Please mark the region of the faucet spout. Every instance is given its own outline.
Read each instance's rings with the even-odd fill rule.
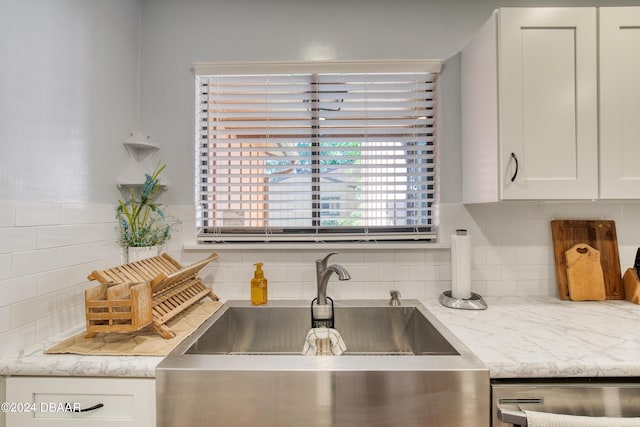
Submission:
[[[329,258],[336,253],[330,253],[321,260],[316,260],[317,290],[317,305],[327,305],[326,291],[330,277],[334,273],[337,275],[339,280],[349,280],[351,277],[347,270],[342,265],[334,264],[327,266]]]

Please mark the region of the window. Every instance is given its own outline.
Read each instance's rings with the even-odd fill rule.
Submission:
[[[198,241],[284,241],[433,239],[437,188],[436,146],[437,136],[437,73],[420,63],[411,63],[420,70],[403,71],[407,64],[398,65],[400,71],[388,70],[393,64],[385,64],[383,72],[331,70],[325,68],[355,68],[342,64],[309,64],[286,67],[294,71],[259,72],[262,68],[254,64],[231,72],[224,67],[196,66],[197,150],[196,193]]]

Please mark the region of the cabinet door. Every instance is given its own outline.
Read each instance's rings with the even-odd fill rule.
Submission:
[[[600,8],[600,158],[601,180],[601,198],[636,199],[640,198],[640,7]]]
[[[6,426],[51,426],[68,427],[72,426],[93,427],[125,426],[138,427],[148,427],[155,426],[155,380],[151,378],[94,378],[84,377],[80,378],[64,377],[8,377],[7,382],[6,401],[13,404],[6,413]]]
[[[501,192],[502,199],[590,199],[598,196],[597,143],[597,39],[595,8],[500,8],[498,31],[499,112]]]

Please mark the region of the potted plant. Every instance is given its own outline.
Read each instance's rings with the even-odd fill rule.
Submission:
[[[180,222],[175,219],[168,218],[162,209],[161,205],[156,204],[154,200],[160,187],[159,176],[166,166],[159,164],[151,174],[145,174],[145,180],[138,196],[132,186],[129,200],[119,200],[116,214],[119,234],[118,243],[127,250],[127,262],[132,262],[141,259],[158,255],[159,247],[167,242],[171,236],[171,233]]]

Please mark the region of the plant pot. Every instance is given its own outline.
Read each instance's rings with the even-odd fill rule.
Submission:
[[[129,263],[156,256],[160,255],[159,254],[159,246],[151,246],[147,247],[127,247],[127,262]]]

